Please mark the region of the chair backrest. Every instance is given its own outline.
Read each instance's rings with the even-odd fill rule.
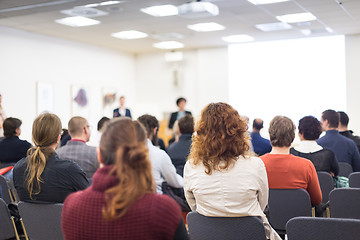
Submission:
[[[334,189],[334,182],[333,178],[328,172],[324,172],[320,171],[321,172],[317,172],[320,186],[322,194],[322,203],[327,203],[329,200],[329,196],[330,192]]]
[[[12,203],[13,201],[11,193],[11,188],[5,176],[0,175],[0,179],[1,193],[2,194],[1,197],[5,202],[7,204]]]
[[[0,199],[0,239],[2,240],[16,237],[17,234],[16,233],[15,227],[11,219],[11,218],[7,205],[3,199]]]
[[[287,221],[293,217],[302,216],[311,216],[312,214],[311,204],[310,197],[307,191],[303,189],[269,189],[269,199],[268,203],[269,209],[269,220],[272,227],[277,230],[285,231]]]
[[[335,189],[330,192],[330,207],[329,205],[330,211],[330,215],[331,217],[340,218],[347,218],[360,219],[360,189],[358,188],[337,188],[339,189]]]
[[[233,240],[266,240],[265,229],[262,221],[257,217],[252,216],[240,217],[210,217],[204,216],[196,212],[190,212],[187,216],[187,221],[191,240],[216,240],[220,239]]]
[[[340,176],[349,177],[349,175],[353,172],[353,168],[352,167],[349,163],[343,162],[338,162],[339,168],[339,173],[338,175]]]
[[[360,188],[360,172],[354,172],[350,174],[349,177],[349,186],[353,188]]]
[[[27,234],[30,239],[39,240],[50,240],[48,239],[56,240],[60,240],[64,239],[61,229],[61,215],[63,204],[39,204],[23,202],[20,201],[18,205],[20,215],[23,220],[25,228]]]
[[[297,217],[289,220],[286,226],[286,229],[288,240],[338,240],[342,239],[351,240],[356,240],[360,239],[360,220],[354,219],[328,218]]]

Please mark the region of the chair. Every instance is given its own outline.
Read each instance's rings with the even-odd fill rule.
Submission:
[[[358,188],[337,188],[339,189],[335,189],[330,192],[330,216],[336,218],[347,218],[360,219],[360,189]]]
[[[338,162],[339,168],[339,173],[338,175],[340,176],[349,177],[349,175],[353,172],[353,168],[352,167],[349,163],[343,162]]]
[[[286,227],[288,240],[356,240],[360,239],[360,220],[354,219],[328,218],[322,218],[300,217],[295,217],[288,221]]]
[[[4,176],[0,175],[0,184],[1,188],[2,198],[4,200],[6,204],[13,203],[15,202],[12,190],[12,186],[8,180]]]
[[[0,240],[3,240],[11,238],[15,238],[18,240],[19,240],[19,236],[16,229],[14,219],[14,217],[10,216],[10,214],[8,210],[7,205],[3,199],[0,199]]]
[[[18,205],[20,215],[22,218],[25,227],[26,233],[29,238],[33,240],[60,240],[64,239],[61,229],[61,215],[63,204],[41,204],[29,203],[20,201]]]
[[[307,191],[303,189],[269,189],[269,199],[268,203],[269,209],[269,221],[272,227],[280,234],[284,234],[286,231],[286,224],[288,220],[294,217],[301,216],[312,216],[312,209],[311,204],[310,197]]]
[[[352,188],[360,188],[360,172],[354,172],[350,174],[349,177],[349,186]]]
[[[322,204],[321,202],[320,206],[316,206],[316,209],[320,209],[317,211],[321,211],[318,214],[322,216],[323,216],[323,212],[326,208],[327,217],[330,217],[329,208],[328,209],[329,201],[329,195],[331,191],[335,188],[334,183],[333,177],[328,172],[324,172],[320,171],[321,172],[317,172],[318,176],[318,178],[322,194]]]
[[[217,240],[221,239],[232,240],[266,240],[265,229],[262,221],[257,217],[252,216],[240,217],[210,217],[204,216],[196,212],[190,212],[187,216],[187,221],[191,240]]]

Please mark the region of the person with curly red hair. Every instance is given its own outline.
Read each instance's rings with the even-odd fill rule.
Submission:
[[[268,239],[275,240],[281,239],[277,233],[273,230],[263,212],[268,202],[268,184],[265,166],[259,158],[249,156],[250,137],[247,131],[247,122],[241,119],[239,114],[231,105],[220,102],[218,103],[211,103],[202,110],[201,117],[195,126],[195,133],[193,139],[193,143],[190,155],[184,169],[184,188],[187,201],[192,210],[206,216],[217,217],[230,217],[259,216],[264,223],[266,234]]]

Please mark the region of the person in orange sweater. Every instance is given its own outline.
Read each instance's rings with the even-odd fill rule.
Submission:
[[[311,204],[314,206],[320,204],[322,200],[322,195],[316,171],[312,162],[304,158],[298,157],[290,154],[290,148],[295,136],[295,126],[291,119],[283,116],[276,116],[270,123],[269,132],[272,148],[271,152],[260,157],[265,165],[267,173],[269,186],[270,189],[294,189],[303,188],[309,193],[311,200]]]

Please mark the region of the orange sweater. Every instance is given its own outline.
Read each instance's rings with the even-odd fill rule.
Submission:
[[[286,155],[280,154],[266,154],[260,157],[263,161],[265,165],[268,177],[269,188],[280,189],[295,189],[302,188],[306,190],[309,194],[311,199],[311,204],[316,205],[320,204],[322,200],[322,195],[319,183],[317,174],[314,166],[312,162],[304,158],[298,157],[290,154]]]

